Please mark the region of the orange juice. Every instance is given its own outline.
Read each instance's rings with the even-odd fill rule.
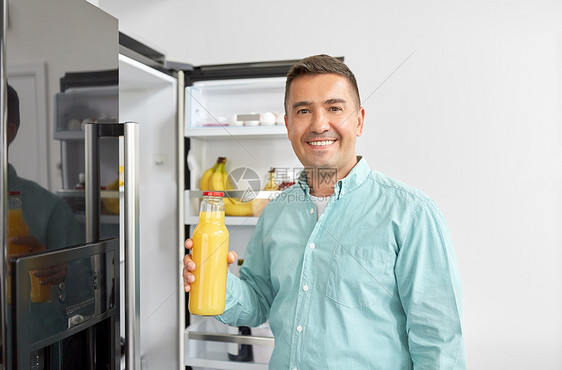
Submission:
[[[199,222],[195,229],[192,237],[193,243],[192,258],[196,265],[196,269],[192,272],[196,279],[191,285],[189,296],[189,310],[192,314],[201,315],[218,315],[224,312],[225,307],[227,264],[229,234],[224,222],[224,204],[221,197],[208,195],[209,194],[223,194],[215,192],[204,192],[204,197],[199,218]]]
[[[39,278],[35,277],[33,273],[38,270],[34,270],[29,272],[30,279],[31,285],[31,289],[30,298],[33,303],[41,303],[50,301],[51,296],[50,285],[44,285],[40,284]]]
[[[22,210],[20,207],[15,209],[9,209],[8,218],[8,237],[10,238],[16,236],[25,236],[29,235],[28,227],[27,226],[23,219]],[[22,254],[26,254],[30,252],[30,247],[26,245],[22,245],[11,243],[9,240],[8,245],[8,253],[9,257],[16,256]]]
[[[10,193],[9,200],[8,221],[8,236],[9,238],[17,236],[28,236],[29,233],[27,225],[23,219],[21,204],[19,197],[19,193]],[[37,303],[46,302],[50,300],[50,285],[41,285],[38,278],[32,274],[37,270],[34,270],[29,272],[31,288],[30,298],[32,302]],[[9,258],[24,254],[30,254],[30,246],[12,243],[8,240],[8,254]],[[9,290],[9,301],[11,302],[11,293]]]

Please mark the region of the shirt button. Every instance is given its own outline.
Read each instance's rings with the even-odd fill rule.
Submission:
[[[313,214],[314,212],[314,208],[311,208],[310,210],[310,214]]]
[[[316,248],[315,247],[315,243],[312,243],[308,246],[312,249]]]
[[[341,193],[341,195],[344,195],[345,194],[345,190],[342,190]]]
[[[304,292],[305,291],[308,291],[309,288],[308,285],[305,284],[303,287]]]
[[[302,326],[300,325],[298,326],[296,327],[298,328],[296,328],[299,333],[302,331]]]

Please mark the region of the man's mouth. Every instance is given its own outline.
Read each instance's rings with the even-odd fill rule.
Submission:
[[[324,140],[320,141],[308,141],[307,143],[313,146],[326,146],[331,144],[335,142],[337,140]]]

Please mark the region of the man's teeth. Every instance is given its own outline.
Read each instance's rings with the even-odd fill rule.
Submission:
[[[328,145],[334,142],[336,140],[327,140],[325,141],[315,141],[309,142],[309,144],[315,146],[319,146]]]

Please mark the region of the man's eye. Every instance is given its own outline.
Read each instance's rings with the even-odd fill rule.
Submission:
[[[333,111],[340,111],[343,109],[340,107],[330,107],[330,110]]]
[[[297,114],[305,114],[309,113],[309,110],[307,109],[299,109],[297,112]]]

